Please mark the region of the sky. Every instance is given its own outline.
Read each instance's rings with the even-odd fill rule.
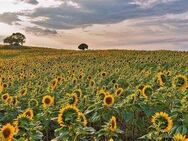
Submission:
[[[33,46],[47,47],[63,49],[77,49],[78,45],[82,43],[88,44],[90,49],[116,49],[151,50],[179,50],[188,51],[188,0],[0,0],[0,43],[2,43],[3,39],[15,32],[22,32],[26,37],[26,45]]]

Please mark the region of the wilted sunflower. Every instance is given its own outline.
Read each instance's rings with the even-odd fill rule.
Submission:
[[[29,108],[25,110],[23,114],[24,115],[29,119],[32,120],[34,115],[33,112],[33,110]]]
[[[12,125],[8,123],[9,124],[4,125],[1,130],[1,133],[2,141],[12,141],[13,139],[14,134],[15,130],[14,126],[12,126]]]
[[[179,133],[175,134],[173,137],[173,141],[186,141],[187,139],[186,140],[186,135],[183,135]]]
[[[87,120],[85,116],[82,112],[79,112],[79,113],[78,117],[79,115],[79,119],[83,124],[85,126],[87,126]]]
[[[173,125],[173,122],[171,118],[167,113],[163,112],[159,112],[155,113],[154,117],[153,115],[151,121],[156,129],[162,132],[168,132],[172,129]]]
[[[68,127],[71,126],[71,125],[75,120],[79,120],[79,110],[76,106],[72,105],[68,105],[66,106],[61,109],[60,110],[58,116],[58,122],[61,127],[68,126]]]
[[[109,127],[110,131],[114,132],[115,130],[116,132],[117,126],[116,117],[114,116],[113,115],[109,123]]]
[[[123,92],[123,88],[118,88],[117,90],[116,88],[115,94],[116,96],[120,96]]]
[[[111,107],[114,103],[114,97],[112,95],[108,94],[106,95],[105,96],[103,100],[104,105],[108,107]]]
[[[173,85],[174,87],[179,89],[182,90],[186,90],[188,83],[187,77],[183,75],[180,75],[176,76],[173,80]]]
[[[42,100],[43,107],[46,108],[52,106],[54,103],[54,97],[50,96],[51,95],[47,95],[43,97]]]

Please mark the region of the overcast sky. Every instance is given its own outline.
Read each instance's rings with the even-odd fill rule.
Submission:
[[[27,39],[27,45],[69,49],[76,49],[80,43],[87,43],[91,49],[142,49],[153,50],[160,49],[183,50],[188,50],[188,0],[0,0],[0,42],[5,37],[15,32],[20,32],[26,35]]]

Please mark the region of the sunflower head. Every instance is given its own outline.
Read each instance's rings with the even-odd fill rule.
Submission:
[[[33,119],[34,113],[33,115],[33,110],[29,108],[25,110],[23,114],[24,116],[31,120]]]
[[[116,132],[117,126],[116,117],[114,116],[113,115],[109,123],[109,127],[110,131],[114,132],[115,130]]]
[[[115,95],[118,96],[122,95],[123,91],[123,88],[118,88],[117,90],[116,88]]]
[[[25,96],[27,93],[27,89],[25,88],[23,89],[21,89],[19,93],[19,96]]]
[[[186,141],[186,135],[183,135],[179,133],[175,134],[173,137],[173,141]]]
[[[54,97],[50,96],[51,95],[47,95],[43,97],[42,100],[43,107],[46,108],[52,106],[54,103]]]
[[[173,81],[173,85],[176,89],[177,88],[181,90],[185,90],[187,88],[188,82],[187,77],[183,75],[179,75],[175,77]]]
[[[159,112],[155,113],[154,117],[153,115],[151,121],[156,129],[159,131],[164,132],[168,132],[172,129],[173,125],[173,122],[171,118],[167,113],[163,112]]]
[[[81,121],[83,125],[86,126],[87,126],[87,120],[85,116],[82,112],[79,112],[79,117],[80,123]]]
[[[147,85],[145,86],[144,86],[141,92],[143,96],[147,98],[152,95],[153,89],[152,90],[151,86]]]
[[[106,93],[104,89],[102,89],[98,91],[97,95],[99,98],[99,99],[103,100],[106,95]]]
[[[12,141],[13,139],[14,134],[15,130],[14,126],[12,126],[12,125],[8,123],[9,124],[4,125],[1,130],[1,134],[2,138],[3,141]]]
[[[9,98],[10,97],[8,93],[4,94],[1,96],[1,98],[3,101],[7,101]]]
[[[69,95],[69,104],[71,105],[75,105],[75,107],[78,103],[78,97],[76,93],[73,93]]]
[[[76,93],[79,98],[82,96],[82,92],[81,89],[77,89],[72,92],[75,93]]]
[[[94,80],[90,80],[89,82],[89,86],[92,87],[95,85],[95,81]]]
[[[78,119],[79,121],[79,111],[77,107],[73,105],[68,105],[64,107],[59,111],[58,118],[58,122],[61,127],[65,127],[66,126],[70,127],[72,124],[73,123],[75,123]]]
[[[157,74],[157,80],[160,86],[163,87],[166,81],[166,79],[164,73],[160,72]]]
[[[114,103],[114,99],[113,95],[109,94],[107,96],[106,94],[103,100],[104,105],[108,107],[114,106],[113,105]]]

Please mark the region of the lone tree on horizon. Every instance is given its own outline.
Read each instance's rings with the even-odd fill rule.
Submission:
[[[23,46],[23,43],[25,43],[25,39],[26,39],[25,35],[24,35],[21,33],[14,33],[10,36],[6,37],[3,41],[5,44],[9,44],[10,46],[17,47]]]
[[[88,49],[88,45],[84,43],[80,44],[78,47],[78,49],[83,50],[84,50]]]

